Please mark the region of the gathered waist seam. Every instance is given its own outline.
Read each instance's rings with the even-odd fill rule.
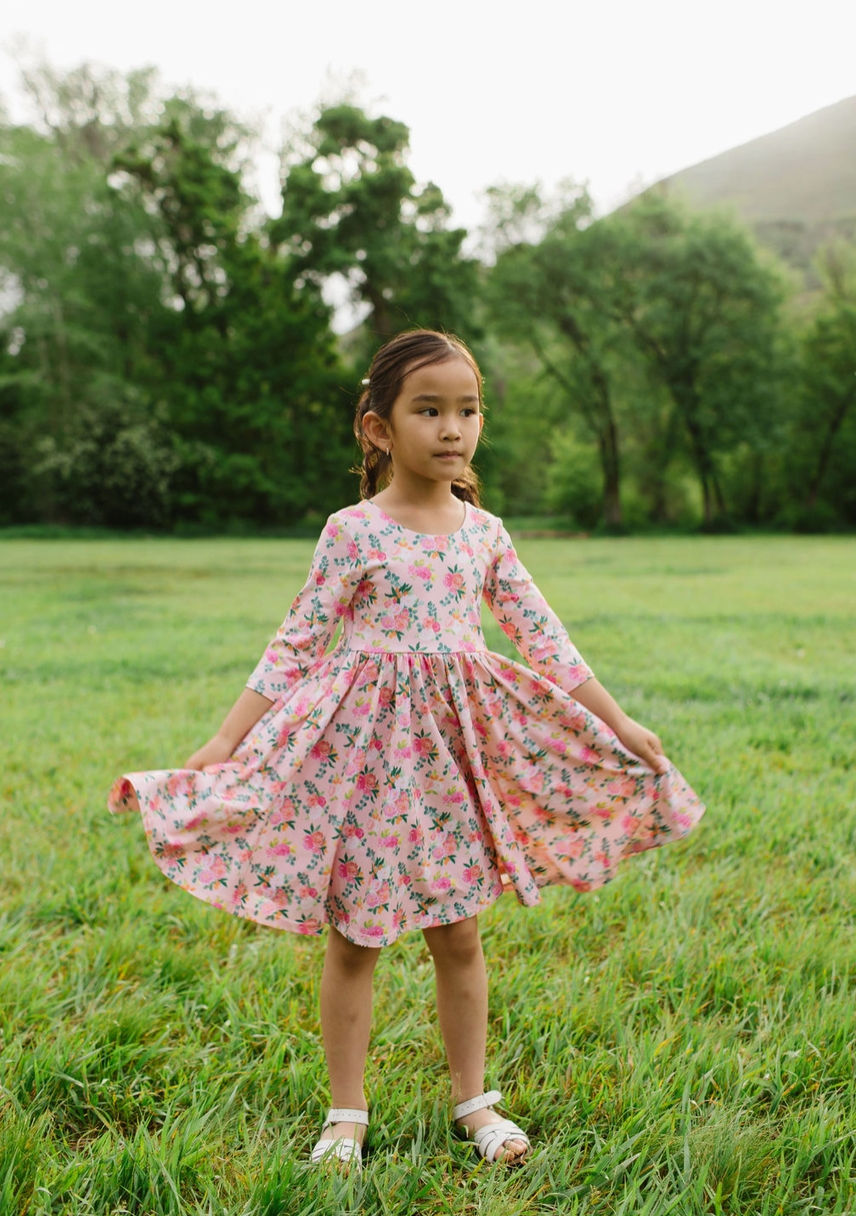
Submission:
[[[435,657],[468,656],[491,653],[487,647],[475,650],[454,650],[432,651],[370,649],[365,647],[344,646],[343,649],[357,653],[373,655],[405,655],[412,658],[427,657]]]

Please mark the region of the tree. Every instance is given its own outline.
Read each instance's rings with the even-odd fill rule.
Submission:
[[[761,442],[775,418],[780,379],[782,329],[780,313],[786,283],[780,270],[762,261],[748,234],[726,217],[685,212],[655,196],[646,196],[626,212],[601,221],[594,229],[609,230],[609,251],[617,257],[608,276],[609,288],[600,294],[594,281],[580,282],[579,289],[603,315],[623,324],[668,390],[685,431],[689,454],[701,486],[705,524],[709,526],[727,511],[719,465],[721,456],[742,440]]]
[[[450,211],[439,188],[432,183],[419,187],[406,163],[410,132],[405,125],[384,116],[372,118],[355,105],[343,104],[324,109],[302,141],[284,155],[283,208],[281,217],[270,225],[271,241],[290,257],[298,276],[320,285],[336,274],[344,277],[373,334],[382,340],[411,325],[454,330],[471,337],[475,331],[474,304],[477,287],[477,264],[461,252],[466,230],[449,227]]]
[[[267,522],[286,523],[302,516],[308,505],[329,503],[342,483],[353,445],[348,420],[337,399],[338,364],[329,323],[329,310],[312,284],[296,285],[297,273],[291,259],[276,257],[262,233],[249,225],[253,201],[244,191],[239,171],[228,163],[234,145],[224,124],[192,125],[193,109],[173,104],[164,124],[146,133],[145,141],[117,157],[114,165],[131,179],[125,193],[140,193],[151,218],[151,235],[166,272],[171,307],[162,314],[158,339],[170,387],[166,404],[170,426],[178,438],[183,464],[177,487],[182,511],[214,522],[228,514]]]
[[[565,403],[578,413],[597,445],[602,473],[604,523],[615,528],[621,525],[619,422],[615,399],[615,366],[627,344],[622,325],[615,322],[601,306],[609,290],[610,255],[601,236],[610,232],[601,225],[593,225],[591,203],[588,193],[567,182],[561,202],[543,199],[536,189],[515,187],[490,191],[492,237],[498,255],[488,278],[488,305],[496,325],[513,340],[530,345],[545,372],[562,391]]]
[[[825,301],[803,339],[803,380],[804,424],[800,438],[809,457],[804,496],[805,510],[809,515],[815,511],[822,487],[832,465],[836,446],[842,435],[848,419],[856,415],[856,249],[840,244],[826,248],[820,259],[820,268],[825,286]],[[856,504],[856,495],[851,488],[856,480],[856,470],[851,466],[849,471],[850,491],[848,506],[852,512]]]
[[[341,500],[353,447],[328,309],[311,281],[298,286],[293,264],[272,251],[242,177],[245,130],[227,112],[188,95],[163,99],[147,95],[146,73],[128,79],[83,69],[64,78],[46,69],[34,77],[40,129],[0,127],[0,268],[11,307],[1,321],[6,340],[0,347],[0,453],[9,472],[0,488],[0,516],[118,524],[164,524],[180,516],[217,525],[235,517],[282,525]]]

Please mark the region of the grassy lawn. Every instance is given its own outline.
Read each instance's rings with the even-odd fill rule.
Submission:
[[[490,1079],[538,1147],[527,1168],[510,1173],[480,1163],[450,1129],[442,1048],[434,1016],[432,970],[420,935],[385,950],[377,972],[375,1030],[370,1061],[371,1147],[361,1179],[317,1175],[304,1164],[327,1105],[316,1006],[323,942],[270,931],[207,908],[165,881],[150,859],[138,819],[106,814],[105,791],[120,771],[177,766],[219,723],[304,579],[312,541],[205,540],[0,541],[0,953],[0,1211],[4,1216],[210,1213],[219,1216],[302,1216],[352,1213],[501,1216],[523,1213],[686,1215],[856,1212],[856,694],[856,541],[842,538],[520,540],[520,553],[598,676],[631,713],[660,732],[669,753],[708,804],[708,815],[687,842],[627,861],[619,880],[593,896],[553,889],[536,910],[502,901],[481,919],[491,980]],[[510,654],[507,641],[486,613],[488,646]]]

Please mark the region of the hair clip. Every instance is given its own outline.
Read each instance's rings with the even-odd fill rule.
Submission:
[[[364,387],[368,387],[370,384],[370,380],[369,378],[365,378],[361,380],[361,385]]]

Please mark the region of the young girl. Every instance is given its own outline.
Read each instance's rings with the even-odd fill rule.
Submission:
[[[664,755],[659,737],[627,716],[594,677],[520,562],[501,520],[480,507],[477,478],[469,466],[482,430],[481,374],[469,349],[450,335],[420,330],[397,335],[377,353],[358,404],[354,428],[363,452],[361,501],[328,517],[306,584],[219,731],[177,771],[127,774],[111,790],[110,809],[140,809],[154,859],[169,878],[204,901],[264,924],[305,934],[328,932],[319,1011],[333,1103],[311,1158],[359,1163],[368,1116],[363,1081],[370,1032],[372,975],[381,948],[407,931],[422,930],[435,964],[438,1014],[450,1071],[454,1119],[489,1161],[520,1162],[531,1148],[525,1132],[492,1109],[502,1095],[484,1090],[488,987],[476,916],[509,888],[525,906],[538,903],[540,887],[563,883],[585,892],[611,879],[621,857],[683,837],[704,813],[698,798]],[[481,629],[481,599],[534,670],[488,650]],[[338,645],[324,654],[339,622],[344,627]]]

